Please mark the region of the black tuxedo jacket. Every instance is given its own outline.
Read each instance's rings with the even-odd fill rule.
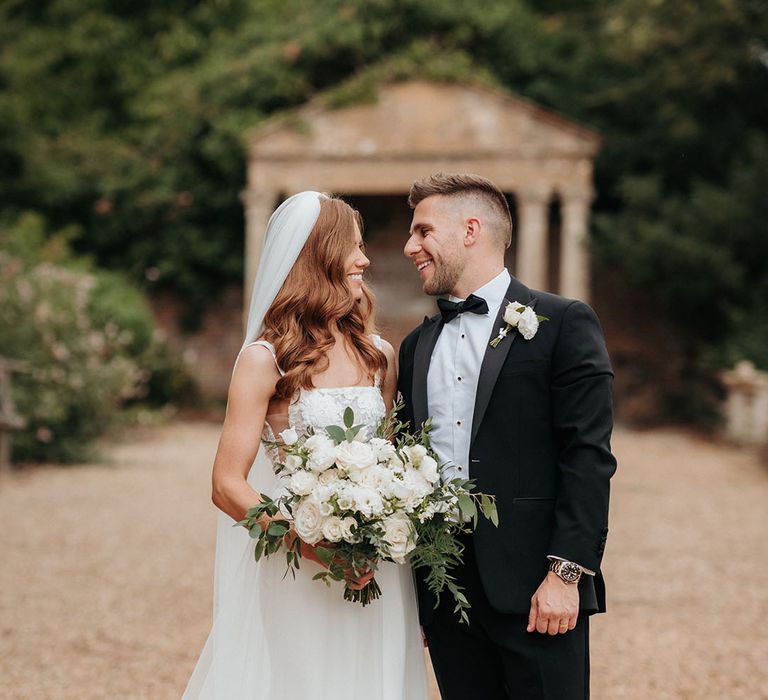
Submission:
[[[495,349],[488,344],[480,370],[471,433],[469,473],[479,491],[496,495],[500,523],[498,529],[481,517],[473,537],[480,576],[489,602],[499,613],[528,614],[532,596],[547,574],[549,553],[575,562],[598,573],[594,577],[583,575],[580,584],[580,608],[587,613],[605,610],[605,593],[600,567],[608,530],[609,481],[617,465],[609,447],[612,428],[611,384],[613,376],[598,318],[586,304],[528,288],[513,278],[488,341],[498,334],[507,300],[532,306],[537,313],[550,319],[542,322],[535,337],[527,341],[513,329]],[[402,418],[419,427],[428,417],[427,376],[432,352],[443,325],[440,315],[426,319],[401,343],[399,387],[405,402]],[[429,624],[434,600],[417,575],[421,623]]]

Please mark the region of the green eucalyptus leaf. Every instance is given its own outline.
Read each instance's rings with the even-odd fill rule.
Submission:
[[[338,445],[346,440],[346,431],[338,426],[327,426],[325,429],[331,439]]]
[[[354,413],[351,407],[347,407],[344,412],[343,417],[344,424],[346,428],[351,428],[354,423]]]
[[[316,546],[315,551],[318,557],[323,564],[329,565],[332,559],[334,554],[333,550],[320,546]]]
[[[285,521],[272,521],[269,525],[267,530],[268,534],[274,537],[281,537],[287,534],[290,528],[288,523]]]
[[[473,500],[471,497],[465,494],[463,494],[458,497],[458,505],[462,513],[466,516],[475,517],[477,512],[477,509]]]

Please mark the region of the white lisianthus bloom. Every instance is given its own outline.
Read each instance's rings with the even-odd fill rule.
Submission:
[[[539,322],[536,313],[530,307],[526,307],[522,312],[517,328],[525,340],[531,340],[535,335],[539,327]]]
[[[363,515],[368,518],[378,516],[383,513],[385,506],[383,499],[374,489],[362,486],[355,486],[352,490],[352,494],[354,501],[354,509]]]
[[[312,472],[304,470],[299,470],[292,474],[290,482],[290,488],[292,492],[298,495],[303,496],[310,494],[317,484],[317,476]]]
[[[388,440],[381,438],[372,438],[369,443],[372,449],[374,450],[377,461],[388,461],[397,456],[397,455],[394,445]]]
[[[308,544],[313,545],[322,539],[322,527],[323,519],[317,502],[310,498],[306,498],[302,500],[294,511],[294,525],[296,532],[300,539]]]
[[[388,462],[390,467],[394,474],[402,474],[404,471],[404,462],[396,452],[389,457]]]
[[[403,478],[403,482],[405,486],[406,496],[403,500],[405,504],[406,512],[410,512],[419,506],[423,499],[432,492],[433,487],[421,473],[414,469],[407,469]]]
[[[336,447],[336,461],[339,466],[348,471],[353,470],[363,470],[372,466],[376,463],[376,457],[372,449],[368,444],[359,442],[343,442]]]
[[[352,543],[358,541],[358,537],[355,531],[357,527],[357,521],[352,517],[346,517],[341,520],[342,532],[342,539],[347,542]]]
[[[517,327],[522,315],[520,310],[523,305],[515,301],[507,305],[504,312],[503,319],[508,324],[513,327]]]
[[[318,479],[320,484],[327,486],[333,486],[337,484],[339,480],[340,476],[340,471],[335,468],[330,468],[325,471],[319,474]]]
[[[415,539],[412,525],[410,521],[407,517],[400,515],[392,515],[383,521],[384,530],[383,539],[389,546],[390,557],[396,562],[400,564],[404,564],[406,555],[415,548]]]
[[[436,504],[431,503],[419,512],[418,516],[419,522],[423,523],[431,519],[437,511]]]
[[[421,461],[427,454],[426,448],[422,445],[417,444],[413,446],[404,446],[403,451],[406,456],[413,465],[418,467],[420,465]]]
[[[339,489],[336,503],[338,508],[342,511],[347,511],[352,510],[355,506],[355,499],[352,491],[348,486],[343,486]]]
[[[292,445],[296,443],[298,439],[298,435],[297,431],[293,428],[288,428],[279,433],[279,437],[281,438],[285,445]]]
[[[294,455],[286,455],[284,462],[284,467],[287,472],[290,473],[296,472],[298,470],[302,467],[302,460],[300,456]]]
[[[308,465],[313,471],[320,472],[324,471],[329,468],[334,464],[336,457],[336,449],[332,440],[325,435],[321,434],[315,434],[306,441],[305,446],[310,450],[310,456],[308,461]]]
[[[368,426],[363,426],[356,434],[353,440],[356,442],[367,442],[368,434]]]
[[[321,515],[325,517],[330,516],[334,510],[334,506],[331,500],[336,494],[336,490],[331,486],[326,486],[318,484],[312,491],[312,498],[317,502]]]
[[[330,516],[324,520],[321,528],[323,537],[330,542],[337,542],[343,539],[344,533],[344,527],[342,519],[336,516]]]
[[[432,484],[434,484],[439,480],[440,476],[438,465],[435,459],[428,455],[427,455],[420,461],[419,470],[424,477]]]

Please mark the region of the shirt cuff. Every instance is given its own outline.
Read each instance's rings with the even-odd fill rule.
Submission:
[[[571,561],[564,558],[555,555],[547,555],[547,559],[551,561]],[[586,568],[582,566],[577,562],[573,562],[580,566],[584,574],[591,576],[595,576],[595,572]]]

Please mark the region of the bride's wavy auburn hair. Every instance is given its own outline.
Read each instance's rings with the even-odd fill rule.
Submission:
[[[362,230],[362,221],[358,212],[339,198],[321,198],[318,218],[303,248],[265,317],[263,337],[274,345],[278,366],[286,372],[277,382],[276,393],[281,398],[292,398],[299,388],[313,388],[312,377],[328,367],[327,353],[334,344],[333,329],[337,329],[348,341],[369,379],[373,380],[377,372],[386,370],[387,358],[375,345],[370,337],[374,329],[374,296],[364,284],[362,299],[358,301],[353,296],[347,280],[345,262],[355,246],[355,223]]]

